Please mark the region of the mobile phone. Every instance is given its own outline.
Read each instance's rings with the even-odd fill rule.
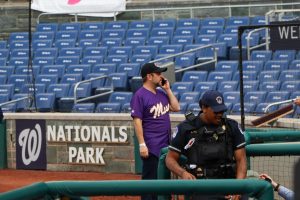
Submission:
[[[167,81],[167,80],[163,78],[162,77],[161,83],[162,87]]]

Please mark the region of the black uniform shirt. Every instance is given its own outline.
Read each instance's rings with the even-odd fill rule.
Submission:
[[[185,127],[189,126],[191,127],[190,123],[186,120],[185,120],[177,126],[175,131],[173,132],[172,137],[171,146],[170,144],[169,149],[175,151],[179,153],[184,153],[184,149],[188,144],[190,142],[188,133],[189,133],[188,129]],[[228,120],[228,125],[231,127],[232,133],[231,132],[233,147],[233,151],[237,149],[242,148],[246,145],[244,136],[237,122],[233,120],[229,119]],[[197,117],[194,121],[194,126],[197,130],[198,129],[202,127],[205,126],[209,128],[213,128],[215,126],[211,125],[206,125],[197,115]]]

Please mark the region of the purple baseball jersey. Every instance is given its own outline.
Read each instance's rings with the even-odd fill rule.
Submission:
[[[160,149],[169,145],[170,132],[171,128],[169,113],[169,100],[167,96],[164,92],[160,90],[156,90],[156,94],[155,94],[148,90],[142,87],[133,95],[131,102],[131,106],[132,110],[130,116],[139,118],[142,120],[143,134],[145,142],[149,150],[149,152],[159,157]]]

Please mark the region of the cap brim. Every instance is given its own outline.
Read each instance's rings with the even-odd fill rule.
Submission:
[[[154,72],[159,73],[167,71],[167,68],[165,67],[163,68],[159,68],[154,71]]]
[[[227,109],[226,105],[222,104],[224,105],[219,105],[211,107],[214,112],[223,112],[227,111]]]

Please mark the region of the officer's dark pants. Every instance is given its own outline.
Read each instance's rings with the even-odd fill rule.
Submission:
[[[148,158],[143,158],[142,161],[143,162],[142,169],[142,180],[150,180],[157,179],[157,171],[159,158],[152,154],[151,155],[150,153]],[[145,195],[141,196],[141,199],[144,200],[157,200],[157,197],[158,196],[149,194],[150,195]]]

